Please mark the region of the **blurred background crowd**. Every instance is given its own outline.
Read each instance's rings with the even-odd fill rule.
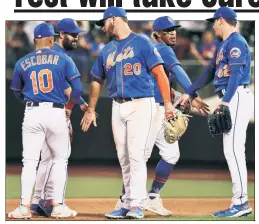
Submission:
[[[6,125],[6,157],[8,164],[12,161],[20,163],[21,159],[22,146],[21,125],[23,119],[24,105],[17,102],[10,88],[14,65],[18,59],[22,57],[34,49],[33,38],[33,33],[34,27],[43,21],[6,21]],[[80,108],[74,108],[72,115],[72,122],[75,133],[72,147],[74,152],[71,155],[70,162],[86,164],[118,164],[116,152],[111,130],[111,100],[107,98],[107,89],[103,88],[97,107],[98,116],[98,129],[90,128],[86,135],[81,131],[80,122],[82,115]],[[214,37],[211,24],[205,21],[183,21],[179,22],[182,27],[177,30],[177,40],[174,49],[178,58],[192,81],[196,80],[212,57],[217,45],[221,42]],[[213,138],[209,135],[207,121],[207,117],[197,116],[194,113],[195,119],[190,120],[191,122],[186,133],[180,141],[181,155],[181,159],[180,166],[203,168],[214,166],[221,168],[227,168],[222,148],[222,139],[218,137]],[[94,62],[100,51],[109,40],[103,31],[95,25],[95,21],[77,21],[81,29],[86,31],[80,34],[78,41],[79,46],[75,51],[68,52],[75,62],[82,76],[84,91],[83,97],[88,101],[89,86],[91,81],[90,71]],[[254,91],[254,66],[255,24],[253,21],[242,21],[238,23],[237,30],[245,37],[250,47],[252,55],[252,77],[251,90]],[[249,124],[247,132],[246,153],[247,165],[254,169],[255,147],[255,124],[253,119]],[[219,98],[214,94],[214,88],[211,84],[198,92],[208,105],[213,112],[219,102]],[[153,21],[130,21],[129,24],[133,31],[151,38]],[[160,158],[157,150],[154,150],[150,163],[156,164]],[[176,84],[175,89],[182,92],[180,86]],[[45,21],[51,23],[55,26],[58,21]],[[102,142],[97,140],[102,138]]]
[[[212,57],[215,50],[220,41],[215,38],[213,34],[212,25],[205,21],[182,21],[177,23],[181,25],[181,28],[177,29],[177,41],[174,50],[178,58],[192,81],[196,80],[204,68]],[[91,81],[90,71],[94,62],[100,51],[106,43],[110,41],[106,35],[99,27],[95,25],[95,21],[77,21],[79,27],[86,32],[79,34],[78,44],[78,48],[75,50],[68,53],[74,60],[81,74],[85,93],[88,93],[89,84]],[[14,66],[17,60],[25,55],[34,49],[33,38],[33,30],[35,26],[43,21],[6,21],[6,64],[7,78],[11,78]],[[255,35],[255,25],[254,21],[243,21],[238,22],[237,31],[241,33],[246,39],[250,47],[252,55],[252,84],[254,81],[254,57]],[[130,21],[129,24],[131,28],[134,32],[139,33],[148,37],[153,41],[155,41],[152,37],[152,27],[153,21]],[[211,84],[200,92],[201,96],[206,98],[212,96],[214,91]],[[44,21],[54,25],[56,25],[57,21]],[[182,91],[180,87],[177,83],[174,87],[178,90]],[[107,92],[104,88],[101,96],[106,96]]]

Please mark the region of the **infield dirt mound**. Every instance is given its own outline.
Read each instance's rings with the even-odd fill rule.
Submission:
[[[174,216],[210,216],[213,212],[224,209],[228,208],[230,204],[231,199],[227,198],[208,198],[204,199],[194,198],[177,198],[173,199],[163,199],[163,203],[166,208],[172,211]],[[74,220],[106,220],[104,214],[113,210],[117,199],[100,198],[91,198],[86,199],[82,198],[76,199],[66,199],[66,203],[72,209],[76,210],[78,213],[77,217],[74,218]],[[6,200],[6,211],[7,213],[15,209],[19,204],[19,200],[17,199]],[[145,212],[145,218],[158,218],[160,217],[150,212]],[[51,218],[39,217],[33,217],[32,221],[33,220],[48,220]],[[254,199],[250,199],[250,204],[254,210]]]

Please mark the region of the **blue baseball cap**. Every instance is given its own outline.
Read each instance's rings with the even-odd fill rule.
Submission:
[[[57,23],[56,27],[58,32],[73,33],[77,33],[86,32],[83,30],[79,29],[79,28],[76,21],[70,18],[65,18],[61,20]]]
[[[222,7],[218,9],[217,10],[214,15],[213,18],[205,19],[210,22],[214,22],[217,19],[222,17],[223,18],[231,19],[233,20],[237,20],[237,16],[234,10],[228,7]]]
[[[122,17],[127,18],[127,16],[126,12],[123,8],[119,7],[118,7],[110,6],[112,7],[108,7],[105,11],[103,17],[103,19],[96,22],[96,25],[101,26],[105,25],[104,24],[104,21],[109,18],[114,17]]]
[[[48,23],[42,23],[38,25],[34,28],[34,39],[39,39],[52,36],[56,36],[57,34],[55,33],[53,25]]]
[[[168,16],[162,16],[164,17],[160,17],[155,20],[153,24],[153,29],[154,31],[169,30],[167,31],[172,30],[176,28],[181,27],[180,25],[176,25],[172,18]]]

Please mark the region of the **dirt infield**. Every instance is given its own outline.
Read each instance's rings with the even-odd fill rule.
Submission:
[[[213,212],[227,208],[228,208],[231,199],[219,199],[213,198],[201,199],[177,198],[175,199],[163,199],[164,206],[173,212],[173,216],[187,217],[190,216],[210,216]],[[104,214],[113,210],[117,199],[109,199],[105,198],[101,199],[100,198],[86,199],[81,198],[79,199],[67,199],[66,202],[70,208],[75,209],[78,213],[77,217],[73,218],[76,220],[106,220]],[[6,211],[7,213],[11,211],[16,208],[20,201],[16,199],[11,200],[7,200]],[[152,213],[145,212],[145,218],[158,218],[160,217]],[[32,220],[49,220],[49,218],[41,217],[33,217]],[[254,212],[254,199],[250,199],[250,203]]]
[[[181,217],[196,216],[210,216],[213,212],[227,208],[231,202],[231,198],[207,198],[203,199],[191,198],[169,198],[163,200],[164,206],[173,212],[173,216]],[[113,210],[117,199],[97,198],[80,198],[76,199],[65,199],[70,208],[74,209],[79,213],[75,220],[106,220],[104,214]],[[170,179],[184,179],[207,180],[231,180],[229,171],[215,170],[203,170],[177,169],[170,175]],[[70,166],[68,169],[69,176],[103,177],[121,177],[121,171],[119,167],[105,167],[83,166]],[[8,165],[6,168],[6,174],[11,175],[15,174],[20,176],[21,170],[21,165]],[[6,211],[7,213],[16,208],[19,204],[19,199],[6,200]],[[145,211],[145,218],[159,218],[159,216]],[[254,181],[254,172],[249,172],[248,177],[249,181]],[[148,174],[149,178],[152,178],[154,174],[154,169],[148,169]],[[49,220],[49,218],[41,217],[33,217],[33,220]],[[254,211],[254,199],[250,199],[250,203]]]

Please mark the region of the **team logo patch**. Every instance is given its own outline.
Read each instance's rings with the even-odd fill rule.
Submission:
[[[168,20],[171,24],[173,21],[174,20],[170,17],[167,17]]]
[[[157,56],[161,57],[160,53],[158,52],[157,48],[154,48],[154,52]]]
[[[241,50],[239,48],[235,47],[230,50],[230,54],[231,58],[239,58],[241,55]]]

